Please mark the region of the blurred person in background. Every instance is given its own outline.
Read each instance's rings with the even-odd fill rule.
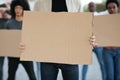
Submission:
[[[100,66],[101,73],[102,77],[102,80],[105,80],[105,76],[106,76],[104,65],[102,56],[102,52],[103,48],[101,47],[97,47],[99,48],[94,48],[93,51],[95,54],[97,58],[98,62]],[[90,2],[88,5],[88,8],[89,12],[93,12],[94,16],[98,16],[99,14],[100,13],[96,12],[96,4],[94,2]],[[86,80],[86,77],[88,69],[88,65],[83,65],[82,72],[82,80]]]
[[[4,29],[5,28],[5,24],[7,20],[11,18],[10,11],[9,10],[10,4],[11,3],[7,2],[3,4],[0,4],[0,29]],[[2,55],[0,58],[0,80],[3,80],[3,69],[4,61],[4,57]]]
[[[104,65],[106,72],[106,79],[104,80],[120,80],[120,46],[104,46],[103,49],[103,53],[102,53],[104,64]],[[119,4],[117,0],[108,0],[106,3],[106,9],[108,10],[109,14],[117,14],[119,11],[118,7],[119,9]],[[94,47],[99,47],[99,45],[96,41],[95,36],[91,38],[91,43],[93,46]]]
[[[24,10],[30,10],[30,8],[28,2],[25,0],[12,0],[11,5],[11,7],[10,10],[11,8],[10,12],[11,10],[12,19],[8,20],[8,22],[6,24],[5,28],[11,30],[12,29],[21,30],[22,28],[23,13]],[[8,57],[8,79],[6,80],[15,80],[15,75],[18,68],[19,63],[21,63],[25,69],[28,75],[30,80],[36,80],[35,74],[34,71],[33,62],[31,61],[20,61],[20,58],[10,57]]]
[[[103,49],[103,58],[105,66],[106,73],[107,77],[106,75],[106,80],[120,80],[120,46],[105,46]],[[108,10],[109,14],[117,14],[119,11],[119,4],[117,0],[108,0],[106,3],[106,9]]]

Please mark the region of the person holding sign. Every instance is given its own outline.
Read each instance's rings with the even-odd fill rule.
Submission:
[[[120,46],[106,46],[104,47],[103,48],[103,57],[106,73],[106,80],[120,80]],[[119,2],[118,4],[117,0],[108,0],[106,3],[106,7],[108,10],[109,14],[115,14],[119,12],[118,7],[119,9]],[[94,46],[92,47],[99,47],[99,45],[96,41],[96,39],[94,35],[90,40],[92,45]]]
[[[12,30],[11,29],[21,30],[22,28],[22,24],[23,14],[23,10],[30,10],[28,2],[25,0],[13,0],[11,4],[11,11],[12,19],[7,22],[6,25],[6,29]],[[24,67],[26,71],[27,72],[30,79],[31,80],[36,80],[36,79],[33,67],[33,62],[29,61],[20,61],[20,58],[8,57],[8,79],[6,80],[15,80],[15,74],[17,70],[17,69],[20,62]]]

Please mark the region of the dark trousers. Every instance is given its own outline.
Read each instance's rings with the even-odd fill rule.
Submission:
[[[120,48],[111,49],[107,49],[105,47],[103,50],[103,59],[105,64],[106,76],[107,74],[106,78],[107,76],[106,80],[120,80]]]
[[[4,57],[0,57],[0,80],[3,80],[3,67],[4,61]]]
[[[79,72],[78,65],[73,65],[63,64],[49,63],[41,63],[41,80],[57,80],[57,77],[59,69],[61,69],[63,78],[63,80],[79,80]]]
[[[20,61],[20,59],[18,58],[8,57],[8,68],[9,66],[8,71],[8,80],[15,80],[15,76],[19,63],[21,63],[25,69],[28,75],[30,80],[36,80],[36,79],[33,66],[33,62],[29,61]]]

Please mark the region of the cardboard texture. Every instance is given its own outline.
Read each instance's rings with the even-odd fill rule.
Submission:
[[[15,57],[20,57],[20,53],[19,46],[21,39],[21,31],[19,30],[0,30],[0,56],[4,56]]]
[[[21,56],[21,60],[33,61],[44,62],[62,63],[69,64],[91,64],[92,59],[91,58],[92,48],[88,40],[89,40],[89,38],[92,34],[92,20],[93,14],[91,13],[67,13],[63,12],[59,13],[45,13],[24,11],[23,25],[22,36],[22,41],[26,46],[26,48],[24,52]]]
[[[110,15],[96,16],[94,18],[94,25],[93,32],[96,36],[96,40],[98,44],[99,42],[99,45],[104,46],[120,46],[120,36],[119,38],[120,32],[120,21],[119,23],[120,19],[120,14],[114,14]]]

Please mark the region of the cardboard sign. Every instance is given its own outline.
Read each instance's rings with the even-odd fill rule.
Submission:
[[[20,57],[20,53],[19,46],[21,39],[21,31],[19,30],[0,30],[0,56],[4,56],[15,57]]]
[[[91,64],[92,58],[92,48],[88,40],[92,33],[92,24],[93,14],[91,13],[67,13],[63,12],[59,13],[46,13],[24,11],[23,25],[22,36],[22,41],[26,46],[26,48],[24,52],[21,56],[21,60],[33,61],[46,62],[58,63],[73,64]]]
[[[99,43],[99,45],[104,46],[120,46],[120,36],[119,38],[120,32],[120,21],[119,23],[120,19],[120,14],[114,14],[110,15],[96,16],[94,18],[94,29],[93,27],[94,31],[94,35],[95,33],[97,43]]]

